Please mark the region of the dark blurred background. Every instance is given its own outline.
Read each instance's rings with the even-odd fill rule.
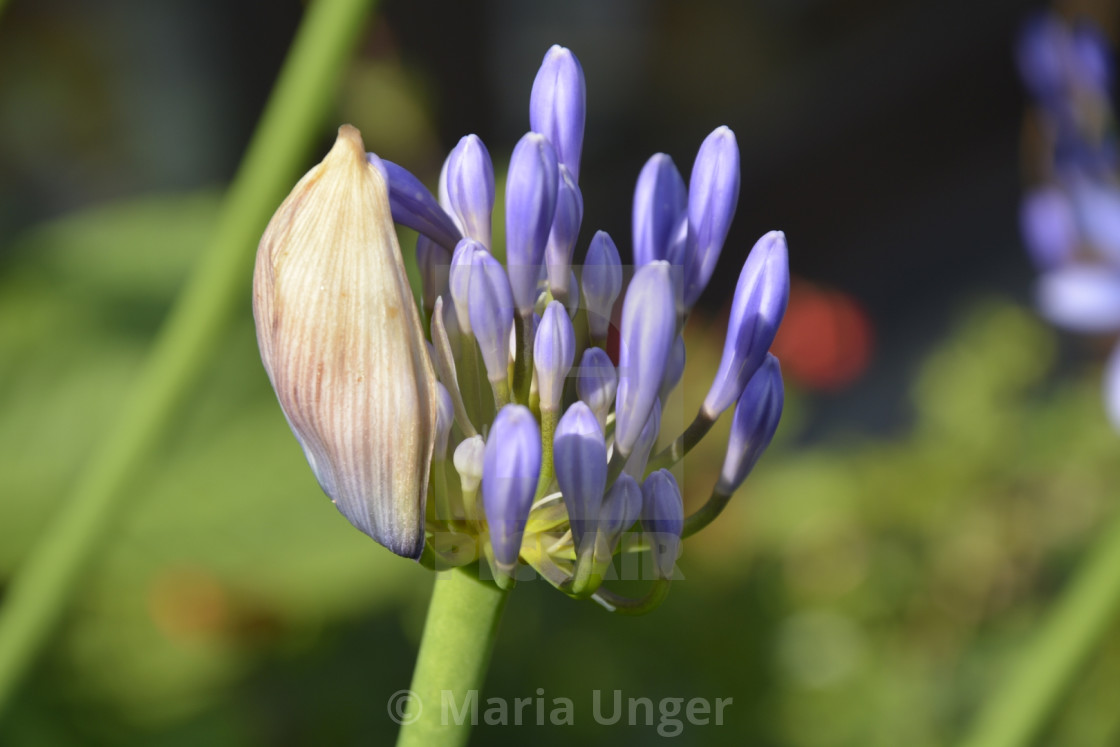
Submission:
[[[581,181],[586,209],[580,254],[593,230],[608,229],[627,257],[633,182],[650,153],[668,152],[686,177],[702,137],[722,123],[736,131],[744,176],[737,218],[693,330],[684,402],[703,396],[739,267],[756,238],[774,227],[787,232],[796,285],[780,348],[792,398],[778,442],[727,517],[685,552],[685,575],[662,610],[639,620],[615,618],[536,583],[523,585],[511,600],[488,688],[505,697],[565,696],[576,700],[576,728],[480,729],[474,744],[646,744],[659,738],[653,728],[595,729],[589,718],[589,690],[622,688],[627,696],[735,697],[728,726],[684,730],[676,744],[941,745],[960,732],[1111,506],[1116,444],[1099,410],[1093,345],[1070,344],[1043,326],[1029,309],[1033,273],[1017,234],[1020,132],[1026,102],[1013,63],[1014,38],[1026,14],[1045,5],[1017,0],[783,0],[663,2],[411,2],[383,1],[347,77],[335,119],[359,125],[370,149],[410,167],[433,186],[443,156],[463,133],[480,134],[500,171],[528,122],[529,89],[541,58],[553,42],[570,47],[581,60],[588,82],[588,120]],[[0,20],[0,481],[0,594],[121,398],[184,273],[205,242],[221,191],[236,169],[304,8],[287,0],[12,0]],[[430,577],[356,535],[320,496],[267,388],[246,317],[156,461],[134,487],[136,506],[0,733],[0,744],[275,745],[391,743],[385,699],[407,685]],[[1112,745],[1120,726],[1106,695],[1120,683],[1120,636],[1114,635],[1046,743]],[[1062,3],[1115,31],[1112,2]],[[722,458],[715,445],[687,469],[700,486]],[[1084,364],[1055,378],[1059,351]]]
[[[1011,49],[1023,16],[1042,4],[1012,0],[923,2],[888,0],[774,0],[712,2],[412,3],[385,1],[352,75],[342,114],[411,129],[408,148],[388,155],[431,177],[461,134],[478,133],[500,160],[527,127],[527,94],[543,51],[553,42],[572,47],[589,78],[585,235],[602,227],[617,237],[628,237],[630,198],[638,169],[653,151],[669,152],[685,175],[704,135],[720,123],[733,127],[742,148],[743,180],[739,213],[705,303],[716,309],[728,298],[744,254],[763,231],[781,227],[790,238],[794,269],[801,278],[851,293],[866,309],[882,351],[855,397],[860,406],[822,414],[877,428],[893,423],[904,390],[896,374],[906,372],[924,340],[944,331],[952,300],[992,287],[1024,299],[1032,271],[1019,250],[1015,218],[1020,187],[1016,149],[1025,100],[1016,77]],[[0,232],[5,235],[69,210],[129,195],[221,185],[232,176],[301,14],[296,2],[21,2],[15,0],[0,31]],[[1079,4],[1108,21],[1108,2]]]

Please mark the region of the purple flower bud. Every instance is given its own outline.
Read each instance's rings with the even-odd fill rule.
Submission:
[[[638,480],[642,479],[645,472],[651,451],[658,438],[662,415],[661,401],[656,399],[654,405],[631,452],[624,466],[624,472]]]
[[[788,253],[784,233],[773,231],[763,236],[755,245],[743,266],[735,291],[721,363],[702,408],[705,415],[714,420],[737,400],[748,382],[765,358],[785,311],[789,293]]]
[[[448,292],[449,286],[449,269],[451,261],[451,252],[433,240],[420,233],[417,238],[416,250],[418,267],[421,280],[422,296],[425,307],[430,314],[438,297]]]
[[[558,161],[566,166],[574,180],[578,181],[585,122],[586,98],[585,83],[582,69],[578,60],[570,50],[554,45],[546,54],[533,84],[530,101],[530,123],[532,131],[546,136],[556,150]]]
[[[429,237],[450,251],[454,249],[462,235],[452,219],[443,209],[422,182],[410,172],[396,164],[368,153],[367,160],[376,166],[379,161],[389,183],[389,199],[393,220]]]
[[[639,175],[633,200],[632,223],[635,265],[642,266],[654,260],[670,260],[671,250],[680,237],[683,229],[687,233],[687,193],[684,181],[671,158],[667,154],[657,153],[648,160]]]
[[[616,448],[624,458],[631,453],[657,397],[672,342],[676,335],[676,315],[669,263],[662,261],[655,261],[637,270],[628,289],[623,306],[620,335],[619,376],[616,400]]]
[[[545,249],[555,215],[559,174],[555,151],[545,136],[531,132],[521,138],[511,156],[506,185],[506,229],[507,265],[516,306],[523,317],[531,313],[535,303]]]
[[[784,391],[779,362],[773,355],[768,354],[765,361],[748,383],[739,399],[734,412],[724,463],[716,488],[717,493],[729,496],[741,485],[771,441],[779,423],[784,403]]]
[[[591,240],[581,275],[583,293],[589,327],[592,337],[597,340],[606,340],[614,304],[621,290],[622,282],[622,269],[618,251],[611,237],[604,231],[598,231]]]
[[[557,411],[560,407],[565,381],[573,363],[576,343],[574,329],[563,305],[558,301],[552,301],[547,306],[535,335],[533,360],[536,372],[540,404],[542,410]]]
[[[557,425],[553,441],[555,474],[569,516],[575,547],[579,547],[584,531],[598,518],[607,478],[607,455],[604,436],[592,411],[585,403],[577,401],[567,411]]]
[[[475,135],[469,135],[462,138],[449,155],[444,170],[447,202],[467,237],[474,239],[489,249],[491,245],[491,217],[495,201],[495,185],[493,168],[490,156],[482,141]]]
[[[579,399],[587,404],[596,416],[601,428],[605,428],[606,419],[616,395],[617,385],[617,372],[608,354],[602,349],[593,347],[584,351],[579,366],[576,385]]]
[[[549,284],[554,297],[565,298],[569,293],[569,281],[572,256],[583,218],[583,201],[581,193],[571,174],[565,166],[561,165],[558,170],[560,175],[555,212],[545,254]]]
[[[659,399],[664,402],[680,382],[686,365],[686,348],[683,335],[678,335],[675,340],[670,351],[663,379],[659,391]]]
[[[508,342],[512,329],[514,307],[508,279],[501,264],[486,251],[475,253],[470,279],[469,311],[472,329],[481,351],[489,379],[493,382],[505,380],[507,376]]]
[[[636,480],[627,474],[621,474],[604,497],[599,517],[600,522],[599,529],[607,538],[612,551],[622,533],[640,519],[643,503],[642,491]]]
[[[643,503],[641,515],[644,529],[650,542],[658,578],[671,579],[679,551],[681,534],[683,530],[683,504],[680,492],[674,477],[667,469],[661,469],[651,474],[642,485]]]
[[[497,414],[485,446],[482,486],[484,512],[488,523],[494,557],[500,569],[509,572],[516,565],[524,531],[532,505],[541,467],[541,443],[538,425],[529,409],[521,405],[507,405]]]
[[[433,459],[439,461],[446,459],[446,453],[451,427],[454,420],[454,407],[451,395],[442,383],[436,382],[436,435]]]
[[[1022,235],[1032,258],[1039,269],[1046,270],[1058,267],[1071,259],[1079,239],[1076,219],[1069,199],[1062,190],[1054,187],[1045,187],[1031,192],[1024,198],[1020,212],[1020,222]]]
[[[465,439],[456,447],[453,457],[453,463],[457,472],[459,473],[462,490],[466,493],[474,493],[478,488],[482,479],[484,466],[485,444],[482,436],[476,435]]]
[[[473,335],[473,330],[470,318],[469,305],[471,278],[476,255],[481,254],[488,254],[482,244],[472,239],[463,239],[457,245],[451,260],[449,272],[449,290],[460,332],[465,335]]]
[[[1120,329],[1120,273],[1110,267],[1099,265],[1074,264],[1043,274],[1040,278],[1037,291],[1037,300],[1040,313],[1054,324],[1072,330],[1092,334],[1113,332]]]
[[[729,128],[722,126],[713,131],[701,145],[691,174],[688,198],[688,232],[686,249],[683,300],[685,308],[691,308],[706,287],[715,268],[737,206],[740,181],[739,153],[735,137]]]

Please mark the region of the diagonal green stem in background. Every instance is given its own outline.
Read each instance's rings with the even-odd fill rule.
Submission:
[[[214,353],[217,341],[237,307],[249,296],[253,252],[268,219],[297,178],[334,97],[374,0],[314,0],[309,6],[247,152],[226,197],[211,243],[202,255],[162,327],[133,390],[118,419],[79,475],[70,495],[36,547],[23,562],[0,607],[0,714],[7,706],[19,682],[49,638],[84,571],[91,563],[120,512],[129,479],[144,461]]]
[[[390,712],[402,725],[396,747],[462,747],[468,743],[472,722],[468,703],[472,697],[477,705],[480,698],[479,692],[486,675],[500,620],[509,593],[463,569],[455,569],[438,574],[434,586],[413,676],[407,712]]]
[[[1003,685],[982,708],[974,728],[961,747],[1023,747],[1034,744],[1091,653],[1097,648],[1120,611],[1120,510],[1087,555],[1064,593],[1023,652],[1022,657],[1005,679]]]

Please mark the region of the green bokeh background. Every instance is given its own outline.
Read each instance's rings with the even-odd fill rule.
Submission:
[[[1116,436],[1101,413],[1099,367],[1090,354],[1067,361],[1068,345],[1017,300],[982,292],[954,305],[946,333],[923,341],[907,379],[906,418],[878,433],[834,423],[825,439],[806,436],[823,400],[790,384],[785,418],[773,447],[717,524],[686,543],[679,580],[663,608],[642,619],[615,618],[592,604],[573,602],[539,581],[520,584],[510,601],[483,698],[542,698],[574,701],[574,726],[536,726],[535,704],[526,726],[477,728],[473,744],[650,744],[662,738],[654,725],[600,726],[592,717],[593,691],[636,698],[731,698],[724,725],[686,726],[674,744],[907,747],[946,744],[961,734],[1115,508],[1120,475]],[[377,546],[349,526],[320,492],[279,410],[257,357],[246,276],[242,312],[221,341],[216,359],[144,469],[128,486],[127,509],[68,612],[62,627],[0,726],[0,745],[389,745],[396,730],[385,708],[391,694],[407,686],[433,575]],[[61,503],[72,479],[127,397],[149,343],[214,225],[220,190],[166,191],[77,208],[4,236],[0,265],[0,593]],[[435,135],[426,90],[397,65],[357,60],[338,117],[358,123],[379,151],[432,156]],[[1082,675],[1041,743],[1087,747],[1120,742],[1120,627],[1113,633]],[[722,342],[717,312],[692,319],[684,387],[665,412],[685,417],[703,397]],[[683,467],[686,501],[700,502],[720,464],[727,423],[723,421]],[[395,101],[391,119],[370,101]]]

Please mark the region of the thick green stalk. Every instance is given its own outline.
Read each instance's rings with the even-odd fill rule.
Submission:
[[[411,685],[411,694],[396,747],[459,747],[467,744],[472,724],[470,702],[481,708],[480,689],[484,681],[508,593],[462,569],[456,569],[440,574],[435,582]]]
[[[84,571],[89,567],[119,515],[128,481],[148,456],[180,404],[218,348],[217,341],[235,311],[247,297],[254,250],[268,219],[296,180],[330,106],[374,0],[315,0],[309,7],[247,153],[225,199],[214,234],[163,325],[122,413],[79,475],[67,500],[15,577],[0,609],[0,712],[7,705],[20,680],[50,636]]]
[[[982,709],[971,734],[962,743],[963,747],[1025,747],[1035,742],[1089,656],[1098,646],[1120,612],[1120,510],[1091,550],[1064,593],[997,692]]]

